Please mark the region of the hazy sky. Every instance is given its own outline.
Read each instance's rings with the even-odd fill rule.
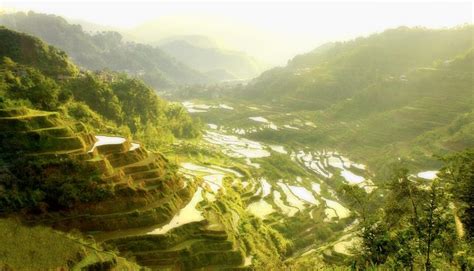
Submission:
[[[133,34],[134,38],[141,41],[152,42],[170,35],[181,35],[194,34],[210,36],[224,47],[244,51],[271,64],[284,64],[289,57],[310,50],[324,42],[348,39],[402,25],[434,27],[447,27],[473,22],[473,2],[439,2],[387,1],[369,2],[347,1],[342,2],[286,1],[137,1],[70,1],[63,0],[51,1],[25,1],[21,0],[9,1],[0,0],[0,5],[8,10],[33,10],[39,12],[58,14],[70,18],[85,20],[93,23],[118,27]]]

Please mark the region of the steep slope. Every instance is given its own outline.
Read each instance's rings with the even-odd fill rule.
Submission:
[[[26,108],[9,108],[0,110],[1,167],[2,171],[0,201],[2,215],[17,216],[25,223],[42,224],[66,231],[77,229],[84,231],[106,231],[156,225],[169,221],[190,199],[196,189],[196,184],[190,180],[185,185],[183,177],[177,174],[176,169],[161,154],[148,152],[142,145],[120,137],[93,136],[79,123],[71,123],[65,120],[57,113],[31,110]],[[99,263],[115,265],[114,254],[110,261],[102,257]],[[38,268],[41,263],[39,257],[37,262],[29,263]],[[15,261],[14,256],[7,256],[5,262]],[[32,247],[36,246],[35,239],[31,239]]]
[[[23,209],[29,211],[33,218],[47,221],[58,228],[69,229],[125,228],[143,223],[154,223],[168,218],[182,203],[188,197],[186,192],[177,192],[182,189],[192,191],[192,184],[184,189],[183,182],[163,156],[146,151],[143,146],[120,137],[94,136],[80,123],[69,122],[63,119],[58,113],[32,110],[25,108],[0,109],[2,167],[4,171],[3,186],[6,190],[2,196],[1,203],[4,211],[11,212]],[[137,219],[133,221],[126,220],[127,216],[132,216],[137,209],[141,210],[143,220]],[[155,215],[155,209],[164,209]],[[39,216],[34,214],[40,210]],[[107,211],[109,215],[101,215]]]
[[[145,132],[139,127],[149,125],[150,118],[163,123],[157,129],[171,129],[170,125],[182,131],[180,116],[185,113],[174,105],[168,113],[161,110],[169,106],[141,83],[133,80],[124,84],[129,79],[109,73],[96,75],[85,73],[64,73],[67,56],[63,54],[57,55],[57,50],[47,46],[38,39],[2,28],[0,33],[12,39],[2,39],[1,43],[13,43],[9,50],[2,50],[3,61],[0,72],[0,205],[1,215],[18,217],[23,223],[45,225],[66,231],[78,229],[84,232],[103,232],[153,226],[168,222],[193,196],[199,182],[178,174],[176,166],[169,162],[162,154],[146,150],[143,144],[121,136],[94,135],[91,130],[116,132],[129,129]],[[34,253],[41,242],[47,242],[53,245],[62,240],[67,253],[59,250],[54,262],[40,253],[35,260],[19,264],[16,253],[7,253],[1,264],[14,267],[38,269],[77,265],[81,268],[126,268],[139,269],[136,265],[128,264],[110,252],[90,252],[86,245],[69,246],[70,241],[59,236],[53,241],[54,233],[43,234],[26,230],[5,236],[7,242],[13,244],[31,233],[31,244],[22,246]],[[72,259],[69,254],[81,249],[85,250]],[[127,125],[126,128],[113,127],[114,122],[118,125]],[[35,52],[36,57],[24,57],[31,52]],[[127,116],[135,120],[133,124],[126,121]],[[55,72],[44,75],[42,70]],[[168,120],[177,119],[177,124],[173,124]],[[85,126],[80,120],[90,121]],[[29,45],[22,51],[22,44]],[[23,63],[16,63],[10,58]]]
[[[22,64],[26,64],[31,65],[38,69],[46,75],[55,77],[60,76],[72,76],[78,74],[78,69],[69,61],[67,56],[61,51],[53,47],[43,43],[38,40],[25,35],[20,35],[12,31],[8,31],[4,28],[0,27],[1,33],[0,40],[2,41],[2,45],[0,49],[0,56],[7,56]]]
[[[22,13],[0,15],[0,24],[18,31],[25,32],[39,37],[49,43],[65,51],[79,66],[93,70],[109,69],[124,72],[138,77],[155,88],[169,87],[176,84],[203,83],[209,81],[205,76],[170,57],[159,48],[137,43],[123,41],[120,33],[111,31],[90,34],[83,31],[80,25],[69,24],[66,20],[58,16],[41,14],[30,12],[28,14]]]
[[[187,270],[199,268],[232,269],[248,269],[251,263],[251,255],[256,254],[260,260],[277,261],[287,250],[288,242],[268,225],[260,225],[258,219],[249,215],[245,210],[246,205],[240,201],[240,193],[233,187],[231,178],[222,179],[222,192],[210,187],[209,180],[204,184],[194,171],[178,174],[176,166],[171,163],[161,154],[147,151],[142,144],[117,136],[93,135],[79,123],[70,122],[61,117],[59,113],[32,110],[23,107],[0,109],[1,177],[0,207],[4,215],[19,217],[25,224],[41,224],[65,231],[76,229],[93,236],[97,240],[116,247],[124,257],[136,259],[139,264],[155,269],[168,268]],[[219,183],[219,178],[214,176],[212,182]],[[7,261],[16,261],[9,256]]]
[[[171,40],[161,44],[160,48],[173,57],[191,67],[201,72],[210,76],[218,81],[237,79],[248,79],[257,76],[261,70],[256,60],[243,53],[221,49],[214,47],[202,47],[191,43],[185,40],[177,40]],[[217,70],[227,71],[227,75],[225,74],[213,72]]]

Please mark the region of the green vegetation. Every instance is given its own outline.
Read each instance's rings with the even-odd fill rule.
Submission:
[[[1,270],[55,270],[59,269],[76,270],[107,270],[111,268],[121,270],[143,270],[136,264],[116,255],[116,253],[104,250],[101,246],[90,240],[86,240],[78,234],[68,233],[62,233],[43,226],[30,227],[22,225],[18,222],[11,219],[0,219],[0,264]]]
[[[409,177],[406,168],[395,166],[391,179],[384,188],[378,188],[385,193],[383,197],[367,198],[352,192],[350,193],[354,200],[354,209],[361,220],[361,230],[359,234],[362,240],[361,244],[354,257],[354,263],[361,268],[404,269],[427,270],[452,269],[469,270],[473,268],[472,233],[472,211],[469,206],[473,204],[472,193],[467,191],[473,184],[473,169],[474,154],[471,149],[452,156],[444,158],[445,165],[442,169],[438,179],[430,182]],[[366,210],[369,205],[372,209],[377,205],[378,212]]]
[[[335,150],[368,166],[367,171],[350,167],[350,171],[373,181],[373,191],[349,184],[335,169],[330,171],[334,176],[320,182],[320,196],[329,197],[336,192],[338,202],[350,207],[354,216],[336,221],[324,221],[324,206],[298,212],[288,220],[276,212],[266,216],[262,224],[270,225],[286,239],[292,241],[292,251],[285,262],[286,266],[295,270],[310,270],[314,267],[345,270],[349,268],[383,270],[420,269],[439,270],[450,269],[472,270],[472,242],[469,229],[472,222],[472,151],[465,151],[473,146],[473,72],[472,25],[452,29],[434,30],[404,27],[343,43],[329,44],[311,53],[296,57],[287,67],[274,69],[245,85],[233,88],[219,87],[186,87],[174,95],[180,99],[193,99],[194,104],[214,105],[224,103],[233,107],[232,113],[226,114],[212,109],[197,113],[205,123],[217,124],[216,131],[271,144],[283,145],[290,153],[305,150]],[[262,176],[268,179],[273,189],[280,192],[284,203],[290,205],[289,200],[273,181],[280,179],[289,184],[311,188],[304,177],[316,179],[288,156],[272,152],[270,157],[252,159],[261,169],[252,169],[252,176]],[[275,209],[273,193],[262,200],[257,188],[242,189],[242,198],[248,203],[265,202]],[[442,168],[436,180],[430,181],[417,178],[409,173]],[[335,248],[347,234],[347,240],[356,244],[352,252],[337,252]],[[248,118],[261,116],[270,122],[255,122]],[[294,181],[296,175],[303,177],[299,184]],[[403,164],[394,169],[391,164]],[[449,155],[441,160],[436,157]]]
[[[288,155],[280,154],[275,152],[269,157],[264,159],[256,160],[260,163],[261,167],[260,171],[262,175],[272,180],[285,179],[292,179],[296,176],[302,177],[308,175],[305,171],[288,157]]]
[[[469,149],[443,158],[445,165],[442,169],[440,174],[440,178],[445,181],[448,189],[450,198],[454,204],[454,213],[459,216],[463,224],[465,232],[460,230],[458,234],[465,237],[469,240],[474,240],[474,220],[473,222],[474,214],[474,198],[472,193],[474,184],[474,149]]]
[[[94,203],[111,197],[113,194],[111,187],[104,186],[98,169],[89,163],[72,159],[43,159],[36,157],[23,157],[9,161],[9,165],[10,171],[3,173],[1,183],[3,190],[0,194],[0,209],[4,212],[8,213],[21,210],[30,210],[33,212],[42,212],[64,210],[72,207],[80,203]]]
[[[141,81],[126,74],[136,74],[154,84],[170,86],[174,83],[165,79],[182,74],[178,62],[162,66],[169,59],[156,48],[122,41],[121,35],[111,32],[91,35],[57,17],[28,13],[2,16],[2,20],[52,41],[71,53],[81,66],[96,68],[112,67],[123,72],[82,70],[70,62],[66,54],[28,35],[0,27],[0,214],[16,217],[25,223],[46,225],[66,231],[78,229],[102,241],[107,250],[97,244],[43,227],[28,228],[10,220],[0,220],[1,242],[14,238],[14,242],[0,249],[0,269],[138,269],[136,265],[118,257],[116,253],[150,268],[174,270],[207,269],[307,270],[322,269],[418,270],[473,269],[473,176],[474,172],[472,86],[473,71],[472,26],[438,30],[400,28],[348,42],[329,44],[294,59],[286,67],[270,70],[247,85],[223,89],[213,86],[193,93],[202,86],[185,86],[177,96],[202,95],[200,102],[186,104],[209,125],[209,131],[201,138],[202,121],[192,118],[180,104],[163,101]],[[434,180],[422,179],[428,175],[411,174],[429,168],[440,172]],[[41,243],[55,248],[47,255],[38,248]],[[19,249],[30,252],[23,266],[19,256]],[[57,31],[44,30],[43,25],[57,26]],[[216,91],[227,98],[215,100]]]
[[[81,71],[68,61],[67,56],[37,39],[29,36],[1,28],[0,33],[1,54],[0,75],[0,210],[1,216],[17,216],[22,221],[30,223],[48,225],[65,230],[77,229],[96,232],[147,226],[166,222],[189,201],[196,188],[194,183],[184,185],[182,177],[177,174],[177,168],[160,154],[147,151],[142,144],[147,142],[151,149],[165,148],[176,138],[194,138],[199,136],[200,126],[199,121],[193,121],[180,105],[164,102],[149,88],[140,81],[118,73]],[[109,252],[99,253],[86,253],[86,248],[71,245],[57,246],[56,262],[36,250],[41,243],[54,245],[51,240],[54,236],[41,237],[41,231],[39,239],[31,238],[32,246],[18,246],[38,255],[37,262],[32,259],[22,267],[15,252],[2,252],[2,267],[15,269],[19,267],[35,269],[73,268],[98,270],[114,268],[139,269],[137,265],[131,264]],[[94,146],[100,138],[94,138],[92,132],[107,134],[119,133],[125,136],[119,143],[110,143]],[[15,242],[30,236],[28,231],[22,231]],[[130,142],[129,136],[139,138],[143,143]],[[36,55],[25,57],[32,52]],[[5,238],[10,238],[8,231]]]
[[[429,67],[436,61],[445,61],[465,52],[472,47],[472,26],[465,26],[452,29],[434,30],[402,27],[385,31],[365,38],[359,38],[349,42],[328,44],[309,53],[295,57],[285,68],[277,68],[266,72],[236,94],[250,98],[274,99],[296,109],[302,108],[311,110],[327,108],[342,99],[349,98],[378,80],[392,78],[396,79],[403,78],[408,71],[421,67]]]

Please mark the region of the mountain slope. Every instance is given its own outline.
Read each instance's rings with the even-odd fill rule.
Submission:
[[[372,148],[390,150],[410,159],[421,160],[430,159],[433,154],[442,155],[467,148],[472,147],[472,137],[468,131],[472,129],[473,121],[469,116],[473,113],[473,68],[474,59],[471,49],[468,53],[448,63],[435,66],[430,69],[418,69],[407,74],[403,81],[397,80],[387,81],[375,84],[349,101],[338,104],[336,108],[329,110],[329,121],[342,122],[344,131],[340,131],[340,137],[336,136],[335,141],[341,142],[345,149],[354,149],[364,153],[364,149]],[[462,68],[459,64],[464,61],[472,65]],[[453,122],[458,123],[453,127]]]
[[[286,67],[269,70],[253,81],[245,88],[239,91],[242,96],[252,99],[273,99],[297,109],[305,108],[310,110],[326,108],[361,91],[376,81],[386,79],[403,77],[405,73],[416,68],[431,66],[434,61],[443,61],[451,59],[465,52],[472,47],[473,31],[473,26],[464,26],[451,29],[433,30],[421,28],[410,28],[402,27],[385,31],[365,38],[359,38],[348,42],[328,44],[307,54],[298,56],[291,60]]]
[[[440,166],[432,156],[461,150],[472,146],[472,126],[474,61],[472,55],[474,28],[471,24],[457,28],[437,30],[403,27],[342,43],[329,43],[307,54],[295,57],[287,66],[267,71],[246,86],[234,88],[230,94],[254,103],[263,103],[276,111],[280,110],[314,123],[315,128],[310,131],[261,131],[252,135],[253,139],[274,140],[285,137],[292,144],[314,144],[325,147],[330,146],[349,153],[373,166],[385,164],[389,159],[405,158],[420,165]],[[268,116],[268,119],[291,118],[283,115]]]
[[[128,130],[146,137],[159,137],[148,130],[158,129],[170,132],[173,125],[170,120],[175,119],[180,130],[182,112],[179,107],[171,107],[140,82],[110,73],[105,74],[106,79],[86,72],[67,73],[65,67],[78,71],[64,54],[31,36],[1,28],[0,37],[10,37],[0,40],[3,62],[0,69],[0,216],[14,217],[23,223],[43,226],[30,229],[22,226],[18,223],[0,220],[3,242],[8,244],[0,257],[0,267],[19,269],[43,269],[72,268],[91,270],[107,270],[112,268],[138,270],[142,268],[90,242],[85,242],[54,231],[46,226],[67,231],[75,229],[85,232],[106,232],[115,230],[145,227],[167,223],[191,198],[199,183],[192,178],[185,178],[177,172],[177,167],[160,153],[149,151],[144,144],[125,137],[95,134],[93,130],[116,134]],[[20,248],[35,254],[19,260]],[[38,248],[45,245],[53,246],[46,254]],[[55,72],[45,76],[42,68]],[[150,121],[161,122],[161,127],[153,126]],[[29,241],[22,244],[14,245],[25,239]],[[26,43],[28,50],[21,50]],[[129,116],[134,122],[127,122]],[[34,57],[28,56],[33,51]]]
[[[124,41],[118,32],[109,31],[90,34],[83,31],[80,25],[69,24],[66,20],[58,16],[41,14],[30,12],[28,14],[20,13],[0,15],[0,24],[18,31],[25,32],[39,37],[49,43],[67,52],[77,64],[85,68],[93,70],[109,69],[123,72],[140,77],[147,83],[155,88],[168,87],[177,84],[204,83],[209,81],[205,76],[170,57],[159,48],[142,44]]]
[[[199,135],[199,124],[194,123],[181,107],[167,102],[159,98],[154,91],[137,79],[133,79],[125,75],[112,72],[97,72],[81,71],[73,64],[69,60],[65,54],[33,37],[0,27],[0,56],[3,60],[0,72],[1,94],[6,104],[17,104],[27,100],[29,106],[41,110],[63,110],[72,118],[83,122],[96,131],[107,132],[124,132],[135,136],[154,147],[171,142],[173,137],[195,137]]]

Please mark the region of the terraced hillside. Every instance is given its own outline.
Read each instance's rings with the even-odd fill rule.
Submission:
[[[292,108],[281,100],[254,101],[233,99],[183,101],[181,105],[163,101],[141,82],[116,73],[79,71],[63,53],[32,37],[0,28],[0,55],[4,57],[0,67],[0,215],[13,220],[0,220],[0,230],[6,229],[2,240],[15,239],[4,253],[0,248],[0,267],[21,267],[18,251],[9,255],[8,249],[32,251],[24,265],[32,269],[65,268],[105,269],[148,268],[155,270],[306,270],[347,268],[356,264],[362,268],[370,268],[371,264],[360,251],[372,236],[393,242],[392,260],[400,258],[398,247],[418,246],[431,237],[404,227],[414,222],[412,211],[433,217],[433,197],[437,197],[437,182],[443,178],[449,182],[446,169],[425,159],[429,154],[463,149],[472,143],[472,51],[428,67],[412,68],[410,60],[388,72],[408,71],[400,78],[387,74],[370,82],[366,87],[331,105],[330,100],[340,94],[315,101],[322,107]],[[468,208],[463,202],[466,189],[462,185],[455,194],[450,187],[443,188],[449,195],[438,210],[447,226],[447,239],[437,239],[433,252],[445,261],[438,266],[451,266],[456,248],[445,250],[445,240],[454,240],[454,234],[462,231]],[[411,170],[400,169],[390,176],[391,185],[382,174],[391,160],[410,161]],[[465,152],[458,163],[450,164],[467,182],[472,174],[463,168],[470,166],[472,154]],[[40,244],[57,245],[60,240],[65,244],[56,251],[58,258],[45,257],[39,249]],[[309,73],[322,80],[323,93],[335,85],[317,68]],[[379,224],[392,230],[366,234],[370,227]],[[423,248],[417,252],[416,267],[423,266],[425,254]],[[28,51],[16,50],[23,43],[39,57],[25,57]],[[396,221],[398,213],[402,213],[400,223],[382,224],[385,216]],[[199,132],[200,122],[188,114],[201,117],[207,127]],[[33,235],[31,244],[17,242],[28,234]],[[63,233],[76,230],[87,236],[79,237]],[[146,140],[147,144],[133,140],[130,135]],[[421,219],[419,225],[427,225],[431,219]],[[151,151],[148,143],[164,152]],[[35,265],[32,259],[36,254],[41,261]],[[421,195],[414,202],[411,191]],[[57,68],[48,73],[49,64]],[[454,201],[456,193],[464,197]],[[421,62],[433,60],[430,55]]]
[[[239,174],[235,171],[215,168],[216,174],[202,184],[199,180],[203,176],[192,166],[183,165],[182,173],[178,174],[176,170],[162,154],[149,152],[140,144],[121,137],[94,136],[79,123],[72,123],[65,120],[57,113],[33,110],[25,108],[0,109],[0,136],[2,144],[2,182],[10,194],[2,195],[2,206],[14,206],[15,192],[25,190],[21,198],[35,200],[24,206],[20,201],[16,207],[26,211],[22,217],[23,223],[48,225],[66,231],[77,229],[93,235],[95,239],[116,246],[124,256],[136,259],[139,264],[158,269],[168,267],[188,269],[212,266],[218,268],[247,268],[251,263],[250,252],[256,250],[251,247],[257,244],[270,252],[264,257],[277,257],[285,252],[285,240],[276,232],[267,232],[271,228],[258,226],[257,221],[246,213],[244,203],[234,202],[241,197],[231,186],[232,178],[224,178],[223,172]],[[240,229],[243,225],[250,227],[248,236],[242,239]],[[225,187],[230,192],[222,195],[220,186]],[[78,200],[70,193],[77,193],[82,196]]]
[[[67,209],[68,213],[65,217],[58,213],[56,218],[51,214],[45,220],[59,228],[75,228],[86,230],[125,228],[144,224],[157,223],[169,219],[183,203],[189,200],[189,195],[194,189],[193,185],[185,185],[182,177],[176,175],[167,160],[161,154],[147,152],[142,145],[121,137],[93,136],[79,123],[69,123],[62,119],[57,113],[31,110],[25,108],[1,109],[0,118],[2,149],[2,156],[6,158],[13,157],[21,153],[28,162],[36,162],[39,167],[31,170],[50,171],[45,177],[48,181],[63,173],[60,165],[63,160],[70,160],[82,162],[92,171],[88,174],[90,178],[95,178],[94,189],[103,190],[106,195],[99,201],[90,202],[85,201],[79,202]],[[10,170],[15,177],[22,178],[29,173],[21,174],[14,161]],[[9,162],[5,158],[4,162],[9,169]],[[129,219],[138,215],[140,219]]]
[[[25,51],[14,51],[23,43],[30,44],[43,59],[51,59],[74,66],[67,60],[67,56],[35,38],[2,28],[1,33],[14,39],[0,39],[1,44],[9,45],[0,53],[5,57],[0,70],[0,106],[1,176],[0,209],[2,215],[20,217],[22,222],[29,225],[41,224],[65,231],[78,230],[110,245],[118,245],[123,256],[131,256],[133,251],[151,255],[155,250],[134,248],[127,238],[160,240],[182,226],[181,231],[191,231],[162,250],[182,246],[196,256],[192,258],[175,257],[167,261],[136,257],[140,264],[156,268],[173,266],[177,268],[214,266],[244,268],[252,265],[251,255],[261,253],[259,260],[280,263],[280,257],[286,253],[288,243],[279,233],[266,226],[261,227],[257,219],[246,214],[246,205],[239,201],[240,196],[235,192],[221,196],[215,183],[226,185],[231,192],[229,180],[219,173],[211,183],[200,181],[202,174],[182,163],[180,170],[160,153],[147,151],[142,143],[131,141],[129,137],[109,136],[123,132],[128,135],[132,132],[154,143],[167,142],[171,129],[182,135],[195,132],[194,124],[180,105],[166,103],[153,95],[152,91],[137,80],[111,73],[95,74],[85,71],[63,75],[61,68],[53,74],[46,74],[47,65],[35,58],[24,58]],[[200,228],[192,235],[192,222],[197,222]],[[240,227],[245,227],[246,234],[242,235]],[[223,168],[214,170],[221,173],[227,171]]]
[[[65,230],[76,229],[83,231],[104,231],[153,225],[167,222],[187,202],[196,189],[195,184],[185,182],[162,155],[148,152],[142,145],[121,137],[93,136],[79,123],[69,123],[61,118],[58,113],[32,110],[26,108],[0,109],[0,118],[3,174],[2,182],[10,195],[2,195],[2,206],[16,206],[9,201],[14,200],[13,190],[31,190],[52,193],[49,189],[56,189],[58,194],[46,195],[34,199],[38,202],[23,207],[19,201],[17,208],[26,207],[31,211],[23,218],[25,223],[41,223]],[[86,165],[85,171],[78,172],[78,168],[71,168],[70,161]],[[22,163],[13,157],[20,155],[30,168],[19,168]],[[76,203],[73,198],[70,193],[81,193],[81,197]],[[89,177],[89,183],[73,183]],[[68,202],[68,207],[61,205],[61,198]],[[36,208],[42,209],[44,213],[37,214]],[[101,196],[94,197],[94,192],[100,192]],[[26,194],[25,198],[31,197],[35,194]],[[44,183],[35,182],[39,177]],[[7,177],[11,178],[15,182],[8,182]],[[50,197],[59,197],[57,202]],[[75,174],[81,174],[80,178],[75,178]]]
[[[204,184],[221,196],[239,194],[234,201],[240,201],[245,212],[238,211],[241,220],[259,221],[256,225],[264,225],[281,235],[283,243],[288,242],[278,268],[290,268],[309,270],[315,265],[322,269],[335,267],[331,265],[349,264],[353,246],[358,246],[362,211],[355,208],[361,204],[354,200],[354,194],[374,202],[383,202],[386,189],[380,176],[375,176],[371,166],[364,163],[369,159],[356,159],[349,153],[335,150],[337,145],[307,144],[285,140],[291,136],[315,134],[321,127],[319,121],[312,122],[304,112],[285,113],[284,108],[275,106],[251,104],[239,101],[194,100],[182,102],[191,114],[200,116],[209,125],[202,142],[195,145],[190,143],[184,144],[175,151],[183,173],[202,176]],[[437,167],[424,165],[417,167],[411,167],[410,179],[422,183],[436,178]],[[246,251],[245,257],[252,256],[252,265],[258,268],[262,262],[268,263],[268,259],[252,250]],[[142,255],[146,250],[146,240],[135,240],[138,247],[130,248],[132,255]],[[372,204],[363,212],[374,213],[380,212],[378,204]],[[176,247],[160,247],[160,253],[172,251]],[[220,197],[215,200],[222,205],[224,197]],[[234,210],[235,205],[225,207]],[[264,141],[259,140],[268,134]],[[207,191],[202,197],[207,198]],[[241,226],[240,233],[244,231]]]
[[[278,269],[299,268],[293,264],[293,259],[304,257],[311,258],[313,263],[317,262],[321,268],[330,268],[332,264],[342,263],[350,253],[349,249],[356,241],[355,234],[358,223],[351,214],[350,203],[340,189],[348,184],[367,196],[378,188],[371,182],[371,173],[363,165],[352,162],[347,158],[334,151],[313,149],[310,147],[267,144],[246,138],[254,129],[273,130],[271,125],[262,123],[252,128],[239,128],[223,123],[210,125],[199,146],[185,145],[177,150],[178,157],[186,162],[181,163],[182,171],[188,174],[199,174],[207,185],[220,196],[215,199],[217,206],[225,203],[225,198],[233,198],[233,202],[240,202],[237,209],[235,204],[226,205],[226,209],[239,214],[238,240],[243,238],[245,257],[251,257],[253,266],[257,268],[266,268],[269,262],[276,264],[271,266]],[[268,251],[269,247],[259,242],[252,246],[262,233],[258,233],[250,243],[244,238],[254,226],[267,228],[279,236],[277,245],[285,248],[280,260],[268,257],[263,251]],[[207,117],[212,111],[224,116],[223,111],[236,110],[241,112],[241,105],[203,104],[187,102],[186,107],[195,114]],[[247,125],[259,122],[247,118]],[[370,197],[377,197],[379,192],[375,192]],[[249,227],[248,222],[254,225]]]

